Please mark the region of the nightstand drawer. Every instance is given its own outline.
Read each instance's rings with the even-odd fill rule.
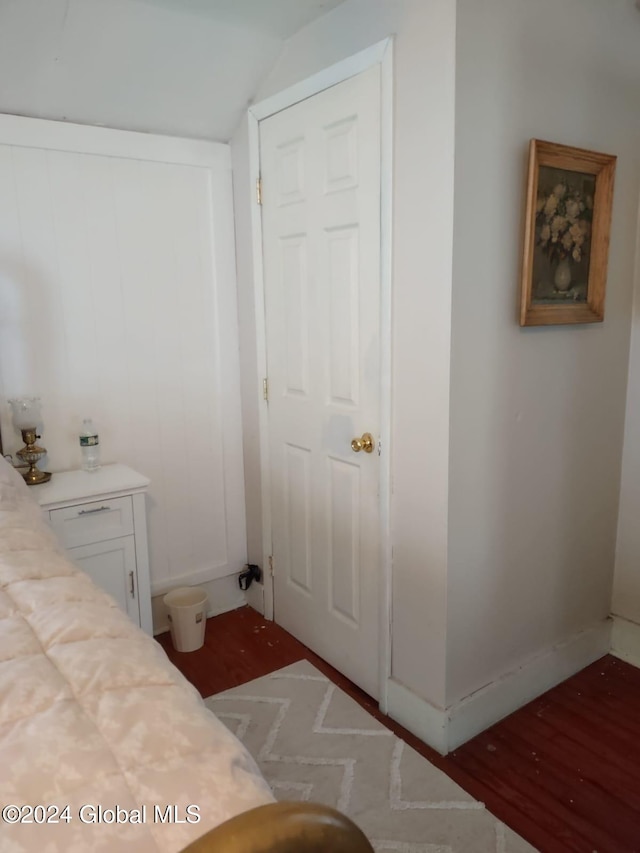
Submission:
[[[50,511],[49,516],[51,525],[66,549],[130,535],[134,530],[132,500],[129,496],[84,503]]]

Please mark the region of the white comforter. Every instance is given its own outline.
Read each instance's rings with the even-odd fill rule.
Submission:
[[[114,601],[69,561],[56,542],[22,479],[0,458],[0,807],[17,806],[20,811],[6,807],[0,820],[0,849],[1,853],[75,851],[177,851],[214,826],[243,811],[273,799],[254,762],[236,738],[204,706],[199,694],[168,661],[160,647],[130,622]],[[167,823],[168,814],[181,821],[200,821]]]

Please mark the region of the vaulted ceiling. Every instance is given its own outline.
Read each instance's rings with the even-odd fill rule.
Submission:
[[[228,141],[262,79],[274,65],[286,38],[344,0],[0,0],[0,112],[142,131]]]

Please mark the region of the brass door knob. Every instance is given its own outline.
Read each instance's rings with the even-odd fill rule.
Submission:
[[[372,453],[374,448],[374,443],[373,436],[369,433],[364,433],[361,438],[354,438],[351,442],[351,449],[357,453],[361,451],[368,453]]]

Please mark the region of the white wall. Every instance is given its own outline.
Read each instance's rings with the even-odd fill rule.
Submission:
[[[446,712],[454,734],[474,726],[481,713],[457,711],[457,702],[532,660],[548,660],[542,669],[556,679],[605,649],[613,569],[629,339],[629,314],[638,193],[638,13],[624,0],[604,6],[597,0],[545,0],[547,12],[523,0],[458,1],[456,22],[450,3],[416,2],[375,3],[352,0],[290,39],[257,98],[266,97],[389,34],[396,33],[394,146],[393,457],[393,679]],[[532,136],[617,154],[618,162],[605,323],[597,326],[520,329],[517,318],[527,144]],[[231,146],[240,153],[233,166],[242,168],[247,130],[241,128]],[[451,173],[455,140],[455,231],[451,241]],[[246,387],[257,390],[252,351],[244,366]],[[543,683],[536,663],[536,679],[520,678],[520,695]],[[240,277],[241,294],[252,288],[249,264]],[[247,465],[247,479],[258,485],[256,460]],[[499,699],[507,710],[514,697],[507,692]],[[416,710],[417,728],[425,722],[425,710]],[[238,248],[249,246],[241,225]],[[453,253],[453,314],[449,312]],[[257,433],[257,417],[250,415],[249,431]],[[552,658],[555,644],[563,644],[560,659]],[[449,422],[449,368],[451,363],[451,426]],[[480,710],[490,718],[492,698]]]
[[[457,45],[455,204],[447,653],[447,704],[452,704],[557,643],[605,619],[609,612],[620,477],[640,159],[640,14],[628,0],[458,0]],[[618,155],[605,318],[603,325],[519,329],[517,314],[527,144],[531,136]],[[625,549],[633,555],[634,588],[638,594],[638,499],[630,499]],[[630,494],[638,489],[639,443],[626,456],[636,475],[626,483]],[[637,412],[631,411],[628,430],[637,432]],[[637,409],[637,389],[629,401]]]
[[[619,651],[628,651],[633,638],[638,650],[635,655],[635,663],[640,666],[640,525],[637,521],[640,517],[640,233],[639,229],[636,259],[635,289],[632,316],[632,333],[626,415],[619,518],[612,609],[612,613],[628,621],[624,637],[628,637],[628,642],[620,641]]]
[[[393,678],[438,706],[444,707],[445,653],[449,371],[452,227],[455,5],[449,0],[350,0],[288,40],[279,60],[258,94],[256,101],[287,87],[395,33],[394,134],[394,230],[393,307],[394,345],[393,456]],[[251,250],[248,231],[250,197],[246,186],[237,185],[236,216],[239,285],[241,323],[250,342],[252,270],[246,260]],[[259,489],[258,460],[253,443],[250,457],[246,450],[247,488],[255,500],[249,516],[251,533],[258,548]],[[244,389],[256,396],[258,380],[254,353],[246,348],[243,355]],[[235,175],[246,171],[246,129],[241,127],[232,142]],[[252,443],[257,433],[257,410],[245,405],[245,434]]]
[[[4,116],[0,116],[0,380],[2,429],[5,453],[21,446],[6,403],[7,396],[40,393],[43,399],[43,444],[48,448],[48,468],[54,472],[80,466],[77,432],[84,416],[93,416],[100,433],[103,462],[124,462],[151,478],[148,506],[152,592],[158,594],[174,585],[205,582],[238,572],[246,561],[246,551],[230,156],[228,146]]]

